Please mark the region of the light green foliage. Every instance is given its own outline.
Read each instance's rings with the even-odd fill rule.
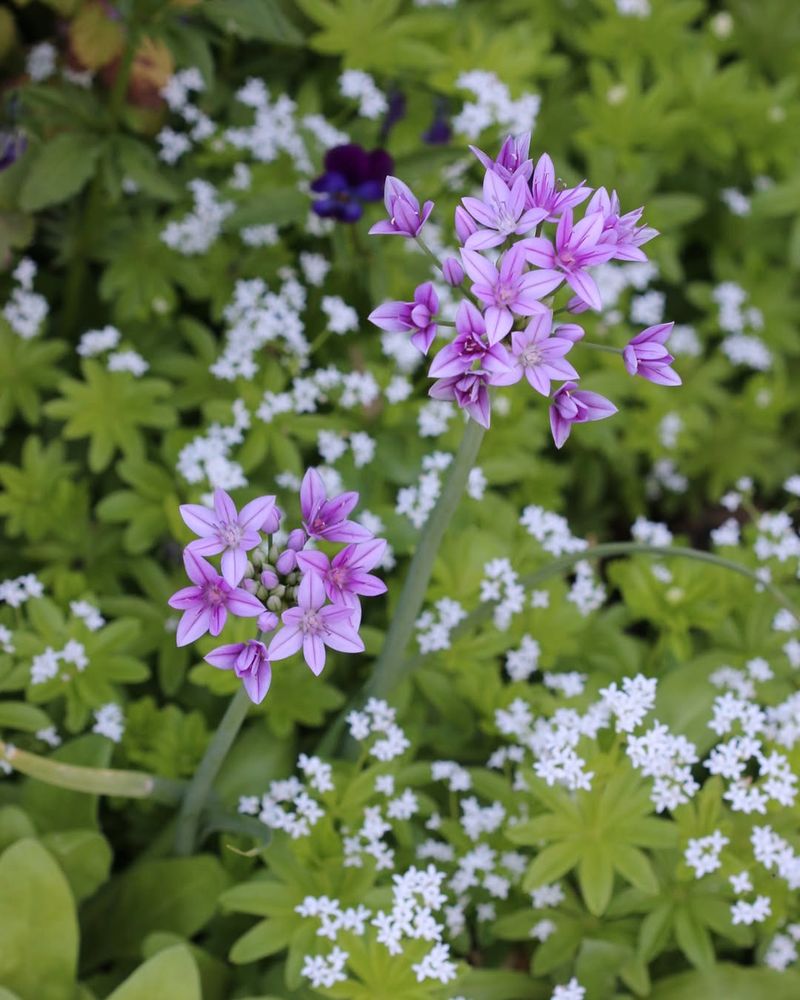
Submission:
[[[574,975],[590,1000],[797,1000],[797,960],[776,972],[775,945],[797,950],[799,891],[755,861],[753,828],[767,825],[800,854],[800,805],[772,798],[750,814],[731,806],[731,779],[709,773],[708,753],[740,730],[721,735],[709,726],[718,699],[738,686],[764,713],[787,712],[762,751],[800,768],[790,607],[798,608],[797,554],[758,555],[773,541],[767,512],[782,512],[797,531],[797,496],[782,487],[800,471],[800,6],[792,0],[650,0],[626,15],[616,0],[17,0],[0,11],[1,127],[28,142],[18,161],[0,170],[0,584],[34,573],[42,589],[21,603],[0,589],[0,1000],[549,1000]],[[460,197],[479,190],[481,171],[466,145],[495,153],[509,125],[497,119],[468,133],[473,71],[495,74],[509,101],[539,100],[530,154],[553,156],[558,179],[617,191],[623,212],[644,206],[643,221],[661,231],[645,248],[656,269],[609,295],[603,314],[581,313],[587,341],[619,347],[650,322],[635,317],[653,293],[665,295],[664,317],[690,328],[676,353],[681,389],[663,389],[627,375],[618,356],[574,345],[582,386],[610,396],[621,412],[576,430],[561,453],[552,449],[545,402],[525,382],[501,390],[477,462],[487,481],[481,499],[464,496],[437,553],[425,610],[457,600],[465,614],[444,643],[424,651],[416,642],[404,652],[403,682],[390,693],[409,747],[384,762],[348,741],[344,715],[357,706],[395,614],[419,530],[397,509],[399,491],[416,483],[433,452],[454,454],[464,431],[458,417],[438,434],[420,434],[428,399],[425,370],[392,355],[368,313],[386,299],[408,300],[431,269],[403,240],[370,238],[382,202],[330,230],[310,215],[309,186],[338,140],[388,149],[395,173],[436,205],[428,242],[454,249],[451,222]],[[327,463],[383,524],[397,564],[379,570],[389,592],[363,606],[364,657],[330,653],[323,676],[315,677],[298,656],[275,663],[268,698],[252,708],[200,815],[198,853],[172,857],[176,807],[151,799],[102,798],[13,773],[15,748],[59,766],[137,770],[179,783],[192,777],[241,682],[202,660],[218,644],[252,639],[253,622],[230,618],[221,635],[175,647],[176,614],[166,604],[186,582],[180,550],[193,536],[179,516],[181,503],[207,503],[215,485],[228,486],[238,507],[257,496],[275,494],[292,527],[299,511],[293,476]],[[391,909],[393,876],[429,863],[446,872],[447,908],[437,913],[456,970],[448,983],[418,977],[434,940],[404,939],[402,955],[388,951],[371,921],[336,942],[349,954],[344,973],[332,986],[312,987],[307,957],[332,953],[318,920],[300,914],[307,897]],[[689,800],[657,812],[651,778],[636,768],[612,723],[588,734],[575,728],[603,690],[637,674],[658,680],[653,708],[637,735],[657,722],[692,742],[697,790]],[[519,522],[530,504],[567,518],[573,533],[593,545],[628,539],[637,515],[667,523],[679,544],[713,551],[763,577],[781,593],[718,566],[651,553],[594,559],[593,554],[570,564],[548,551]],[[294,808],[290,783],[299,753],[331,759],[333,789],[313,790],[296,770],[321,815],[304,836],[269,827],[270,807]],[[560,718],[591,781],[571,789],[533,772],[535,741]],[[345,69],[368,72],[391,104],[399,93],[405,113],[388,130],[382,113],[361,115],[338,81]],[[507,558],[525,592],[507,623],[485,595],[487,563]],[[744,335],[755,338],[763,363],[731,360],[731,328],[719,300],[740,290]],[[715,831],[728,838],[719,867],[698,878],[685,857],[689,843]],[[509,882],[493,893],[478,868],[474,883],[453,889],[460,862],[480,847]],[[394,869],[364,851],[353,861],[352,841],[378,810]],[[226,371],[221,355],[250,323],[261,339],[250,370]],[[197,68],[188,118],[159,94],[172,72]],[[591,584],[605,589],[587,614],[580,607],[575,562],[591,557]],[[356,328],[338,336],[322,299],[337,295],[356,311]],[[764,894],[771,912],[760,923],[733,923],[732,906]],[[502,823],[470,835],[465,801],[503,812]],[[35,331],[14,326],[29,291],[49,307]],[[264,80],[268,106],[257,109],[236,97],[249,79]],[[498,720],[528,710],[540,728],[522,739]],[[81,336],[113,327],[119,342],[94,354]],[[376,442],[374,460],[357,465],[352,435],[366,433]],[[112,351],[138,353],[143,373],[112,370]],[[466,785],[432,779],[434,762],[454,761]],[[511,653],[536,642],[531,669],[514,678]],[[207,185],[220,215],[198,213],[195,181]],[[723,546],[709,533],[733,519],[742,541]],[[765,785],[755,755],[743,769],[744,789]],[[407,819],[386,816],[406,790],[417,806]],[[423,139],[434,121],[454,129],[449,143]],[[25,257],[38,268],[27,291],[15,269]],[[400,403],[386,393],[399,374],[412,384]],[[544,676],[583,675],[575,694]],[[344,442],[344,454],[328,462],[325,432]],[[366,403],[346,399],[373,378],[376,389]],[[753,890],[738,896],[730,877],[750,874]],[[319,284],[311,279],[315,254],[331,267]],[[171,161],[169,129],[190,143]],[[70,606],[83,601],[103,620],[91,623]],[[111,705],[121,731],[97,721]],[[302,330],[308,357],[286,345]]]

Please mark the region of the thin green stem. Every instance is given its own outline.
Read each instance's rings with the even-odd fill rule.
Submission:
[[[132,23],[129,27],[128,35],[117,75],[110,95],[109,108],[116,123],[121,120],[135,57],[138,38],[138,28]]]
[[[406,675],[404,655],[416,621],[422,607],[442,539],[461,499],[471,470],[474,465],[485,431],[479,424],[471,420],[467,424],[457,453],[451,465],[441,494],[423,529],[414,552],[382,649],[365,690],[366,696],[384,697],[396,688]]]
[[[89,767],[68,764],[25,751],[0,740],[0,760],[4,760],[17,772],[54,786],[90,794],[150,799],[167,804],[180,802],[184,786],[183,782],[162,778],[142,772]]]
[[[194,850],[200,818],[217,774],[247,715],[251,702],[243,685],[232,698],[220,723],[184,795],[177,821],[175,839],[175,853],[179,855],[190,855]]]
[[[621,349],[608,345],[600,344],[581,340],[577,341],[577,345],[599,351],[622,356],[623,352]]]
[[[437,269],[441,272],[443,271],[442,265],[437,257],[420,236],[416,236],[415,241],[422,250],[431,260]]]

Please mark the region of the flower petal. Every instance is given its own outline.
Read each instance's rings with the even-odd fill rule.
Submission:
[[[214,511],[204,506],[196,504],[184,504],[179,507],[180,514],[184,522],[193,532],[201,537],[208,537],[217,531],[218,519]]]

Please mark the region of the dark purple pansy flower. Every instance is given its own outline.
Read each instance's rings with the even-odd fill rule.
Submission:
[[[314,201],[312,208],[319,216],[349,223],[357,221],[363,214],[362,202],[382,200],[385,180],[393,168],[393,159],[385,150],[377,149],[368,152],[358,144],[350,143],[329,149],[324,160],[325,172],[312,182],[310,190],[322,196]]]

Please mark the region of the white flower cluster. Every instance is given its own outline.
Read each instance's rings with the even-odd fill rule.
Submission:
[[[623,678],[621,688],[614,682],[600,692],[603,704],[614,719],[616,732],[630,733],[639,726],[655,704],[657,681],[653,678],[647,678],[640,674]]]
[[[372,76],[361,70],[350,69],[344,71],[339,78],[339,85],[340,93],[346,98],[358,101],[360,117],[370,119],[377,119],[388,109],[388,103],[384,94],[377,86]]]
[[[522,637],[520,647],[507,653],[505,663],[507,673],[513,681],[527,681],[537,669],[541,650],[538,642],[526,633]]]
[[[538,505],[529,505],[523,509],[520,519],[520,523],[540,544],[544,551],[556,556],[586,550],[587,542],[572,535],[568,522],[563,516],[546,510]]]
[[[33,82],[42,82],[55,74],[57,54],[56,48],[50,42],[40,42],[30,48],[26,60],[26,72]]]
[[[435,611],[429,609],[423,612],[416,620],[417,639],[421,652],[425,653],[448,649],[451,645],[451,634],[454,628],[468,615],[460,603],[450,598],[445,597],[436,601],[434,605]]]
[[[96,607],[87,601],[81,600],[70,602],[70,609],[73,615],[81,619],[89,630],[93,632],[102,628],[105,623],[105,619]]]
[[[0,582],[0,602],[4,602],[11,607],[18,608],[29,600],[41,597],[44,592],[44,586],[34,574],[30,573],[14,578],[10,578]]]
[[[798,569],[800,569],[800,535],[794,528],[792,519],[788,513],[782,511],[775,513],[762,513],[758,519],[757,524],[758,533],[754,546],[754,550],[759,560],[766,561],[773,558],[783,563],[791,559],[798,560]]]
[[[784,971],[798,959],[797,943],[800,942],[800,923],[793,923],[786,926],[786,933],[778,933],[771,941],[763,958],[764,964],[779,971]]]
[[[513,101],[507,86],[493,73],[483,70],[473,70],[462,74],[456,79],[456,87],[474,94],[474,100],[465,102],[459,114],[454,117],[452,123],[455,132],[472,140],[476,139],[488,128],[497,126],[513,134],[526,131],[533,131],[540,108],[541,99],[538,95],[527,93]]]
[[[728,281],[719,284],[712,290],[712,297],[719,307],[718,323],[725,335],[720,348],[733,364],[746,366],[759,371],[767,371],[772,365],[772,354],[762,339],[746,330],[762,330],[764,323],[763,316],[760,310],[753,306],[745,307],[748,297],[747,292],[734,282]]]
[[[278,291],[271,291],[263,279],[258,278],[236,281],[232,298],[224,308],[223,315],[226,327],[223,351],[210,367],[211,373],[218,379],[233,382],[240,378],[252,380],[260,370],[256,358],[266,344],[279,342],[293,355],[305,359],[310,347],[304,335],[304,324],[300,314],[305,305],[305,289],[293,276],[287,275]]]
[[[119,344],[121,337],[120,331],[109,324],[101,329],[88,331],[82,335],[76,350],[81,357],[94,357],[111,350],[107,358],[107,371],[116,372],[123,371],[128,372],[136,377],[140,377],[149,370],[149,364],[139,353],[131,349],[113,351]]]
[[[185,256],[194,256],[206,253],[218,238],[222,230],[223,223],[233,211],[235,206],[231,201],[220,201],[216,188],[210,182],[200,179],[192,179],[187,185],[193,197],[193,210],[181,219],[169,222],[161,233],[161,239],[168,247]]]
[[[189,483],[208,482],[212,490],[217,487],[230,491],[247,485],[247,480],[240,465],[229,457],[231,450],[244,441],[244,431],[250,427],[250,415],[243,401],[238,399],[232,406],[234,421],[232,425],[211,424],[203,435],[198,436],[180,450],[176,471]]]
[[[395,509],[396,513],[407,516],[415,528],[421,529],[435,505],[442,488],[441,474],[452,462],[452,454],[437,451],[423,457],[422,462],[422,471],[416,484],[404,487],[398,491]]]
[[[585,617],[602,606],[606,599],[606,590],[596,577],[590,562],[583,560],[575,564],[575,575],[570,590],[567,595],[567,600],[576,606],[581,615]]]
[[[518,575],[507,558],[495,558],[484,565],[484,576],[481,582],[480,601],[485,602],[497,602],[493,611],[494,626],[503,632],[509,628],[514,614],[520,613],[525,608],[525,589],[519,582]]]
[[[56,677],[61,669],[61,663],[74,665],[77,672],[83,672],[89,664],[89,660],[86,654],[85,646],[77,640],[69,639],[61,651],[56,651],[48,645],[42,653],[34,655],[30,669],[31,685],[41,684]],[[75,672],[65,672],[60,674],[63,681],[70,681]]]
[[[453,403],[443,400],[430,400],[421,406],[417,418],[419,436],[423,438],[428,437],[439,437],[447,431],[451,420],[456,415],[456,408]]]
[[[632,764],[644,777],[653,778],[651,798],[657,812],[671,811],[690,800],[700,787],[693,777],[691,767],[699,761],[696,746],[684,736],[672,734],[666,726],[655,720],[650,728],[640,736],[628,735],[626,752]]]
[[[694,869],[695,877],[699,879],[715,871],[721,867],[722,863],[720,855],[724,847],[730,842],[728,837],[724,836],[720,830],[715,830],[709,835],[698,838],[690,838],[684,852],[684,859],[687,865]]]
[[[396,723],[396,711],[383,700],[370,697],[362,711],[351,711],[347,717],[350,734],[353,739],[363,742],[373,736],[377,736],[370,748],[370,755],[382,762],[388,762],[402,755],[409,748],[410,743],[402,729]]]
[[[111,702],[102,706],[94,712],[95,721],[92,732],[103,736],[116,743],[120,742],[124,733],[125,725],[123,711],[118,704]]]
[[[192,100],[192,95],[204,92],[205,84],[200,70],[194,66],[179,71],[173,75],[161,91],[161,95],[166,101],[171,111],[179,116],[187,127],[187,132],[178,132],[168,126],[163,127],[155,138],[161,148],[159,156],[164,162],[171,165],[175,163],[197,143],[207,140],[215,133],[216,128],[213,122]]]
[[[335,391],[339,394],[334,403],[345,410],[369,406],[380,397],[380,387],[370,371],[343,372],[333,366],[313,370],[311,374],[294,378],[289,389],[278,393],[266,391],[255,414],[265,423],[270,423],[279,415],[289,413],[315,413],[321,405],[334,402],[332,395]]]
[[[340,296],[327,295],[322,297],[320,307],[327,317],[329,330],[338,335],[343,335],[348,332],[357,330],[359,326],[359,319],[356,310],[345,302]]]
[[[670,547],[673,537],[667,526],[663,523],[650,521],[639,515],[631,528],[631,535],[637,542],[656,547]]]
[[[271,781],[269,790],[260,799],[256,796],[244,796],[239,800],[239,813],[258,816],[259,820],[271,829],[284,831],[293,839],[300,839],[309,835],[313,826],[325,815],[321,803],[308,790],[321,794],[332,791],[331,767],[317,758],[301,754],[298,759],[298,766],[307,781],[302,781],[294,775],[286,779]]]
[[[3,308],[3,317],[16,335],[25,340],[33,339],[40,331],[49,311],[48,301],[43,296],[33,291],[33,284],[37,271],[36,263],[29,258],[22,258],[12,273],[12,277],[16,283],[12,290],[10,298]]]
[[[574,976],[565,984],[556,986],[550,1000],[584,1000],[586,993],[585,989]],[[637,4],[647,3],[649,0],[634,0]],[[623,2],[631,4],[631,0],[617,0],[618,4]]]

